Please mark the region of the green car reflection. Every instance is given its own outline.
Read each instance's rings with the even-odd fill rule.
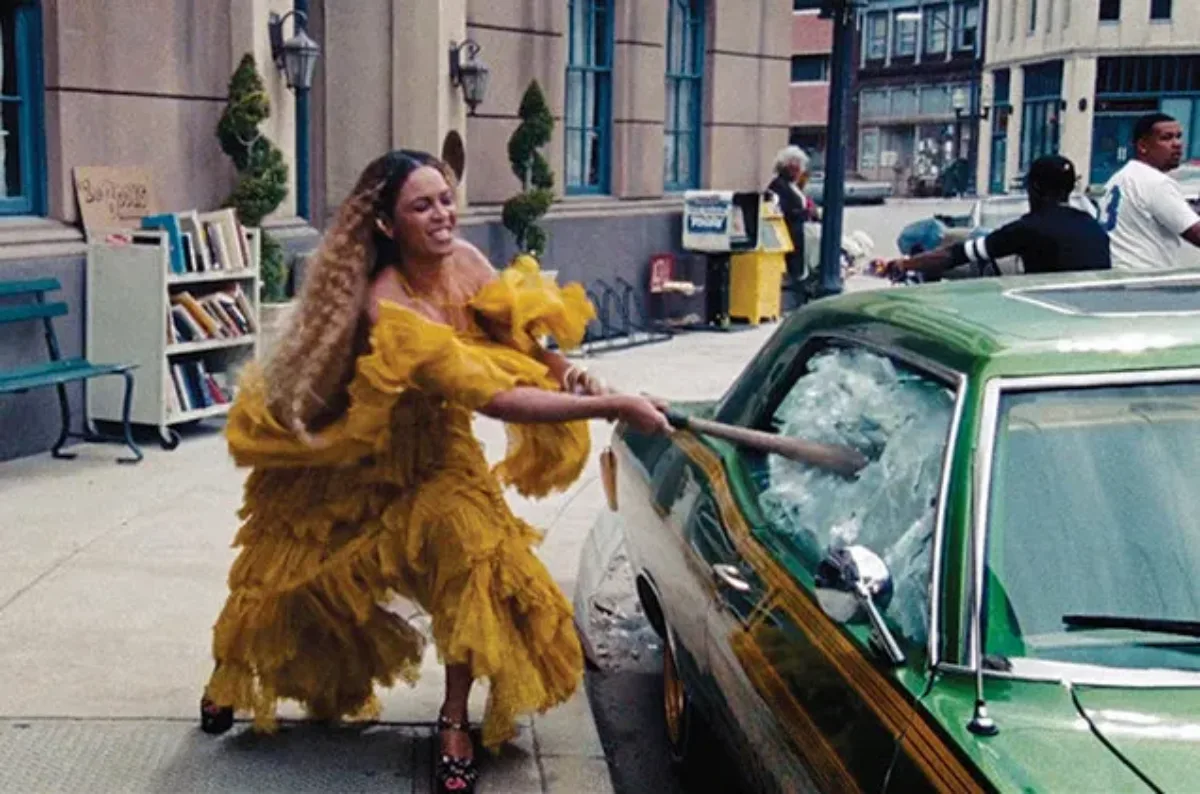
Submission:
[[[781,792],[1138,792],[1195,790],[1200,772],[1200,491],[1192,482],[1200,466],[1200,272],[1178,271],[1156,275],[1088,274],[990,279],[860,293],[816,302],[790,316],[720,400],[679,409],[721,423],[854,448],[870,462],[852,478],[687,431],[651,438],[618,426],[607,461],[606,484],[646,613],[664,640],[665,712],[672,752],[682,766],[699,763],[714,739],[730,747],[754,790]]]

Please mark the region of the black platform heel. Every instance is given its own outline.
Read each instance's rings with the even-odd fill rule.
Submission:
[[[479,773],[473,758],[456,758],[443,752],[439,754],[435,772],[439,794],[474,794]],[[437,725],[438,732],[453,731],[469,734],[468,725],[451,720],[443,715],[439,714]]]
[[[203,731],[211,735],[220,735],[230,730],[234,722],[234,708],[218,706],[211,701],[207,697],[203,697],[200,704],[200,724]]]

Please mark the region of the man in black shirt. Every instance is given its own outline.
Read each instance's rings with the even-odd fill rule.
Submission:
[[[1108,235],[1094,217],[1068,204],[1076,182],[1076,173],[1071,161],[1061,156],[1052,155],[1039,158],[1032,163],[1026,180],[1031,211],[1017,220],[987,235],[913,257],[894,260],[885,265],[885,272],[894,278],[913,271],[937,275],[948,269],[969,263],[979,266],[1012,255],[1021,257],[1026,274],[1111,269],[1111,259]]]

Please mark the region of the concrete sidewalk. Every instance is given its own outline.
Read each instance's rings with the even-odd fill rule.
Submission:
[[[244,473],[233,468],[216,424],[191,431],[173,453],[149,446],[141,466],[117,466],[115,446],[76,446],[77,461],[57,461],[45,454],[0,465],[0,746],[0,794],[33,792],[428,791],[434,742],[431,725],[441,701],[441,671],[431,651],[420,684],[379,692],[384,709],[379,723],[328,728],[290,722],[277,737],[260,737],[241,727],[216,740],[197,729],[198,697],[211,669],[211,627],[223,603]],[[481,791],[511,794],[612,792],[608,769],[583,688],[567,705],[524,723],[519,739],[483,767]],[[622,389],[647,391],[677,400],[718,397],[776,327],[769,325],[739,333],[687,333],[670,342],[600,355],[584,363]],[[572,594],[585,537],[603,503],[595,454],[587,470],[571,491],[535,503],[512,496],[513,511],[548,533],[539,553],[566,594]],[[482,419],[477,429],[492,459],[500,457],[505,443],[502,426]],[[604,446],[611,428],[598,422],[592,435],[596,450]],[[480,718],[487,692],[477,686],[470,713]],[[300,717],[296,710],[281,709],[281,717]]]

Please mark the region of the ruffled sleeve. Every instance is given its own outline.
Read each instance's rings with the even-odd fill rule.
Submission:
[[[581,284],[573,283],[560,287],[542,273],[533,257],[521,256],[496,279],[483,287],[471,301],[471,306],[487,323],[490,332],[513,349],[534,357],[542,348],[541,339],[550,335],[563,350],[576,349],[583,341],[588,324],[597,315]],[[571,484],[581,473],[590,452],[590,438],[586,421],[558,425],[538,424],[506,425],[509,440],[507,457],[496,469],[497,477],[526,496],[541,497]]]
[[[541,337],[552,336],[560,348],[567,350],[575,349],[582,343],[588,324],[597,315],[583,287],[576,283],[559,287],[544,275],[531,257],[522,257],[494,280],[482,288],[471,301],[471,305],[489,324],[489,329],[521,352],[532,355],[539,350]]]
[[[461,339],[450,326],[431,321],[411,310],[395,304],[381,302],[378,320],[371,331],[370,352],[358,358],[355,375],[349,387],[349,408],[337,421],[321,430],[309,441],[277,423],[267,405],[265,384],[257,368],[247,370],[228,420],[226,434],[230,451],[238,465],[271,468],[355,465],[370,455],[386,454],[392,447],[392,411],[403,393],[414,389],[478,411],[498,394],[521,385],[553,390],[559,388],[545,366],[531,356],[509,346]],[[528,496],[542,496],[557,488],[565,488],[579,476],[590,450],[586,421],[555,425],[508,425],[509,445],[507,457],[494,469],[497,478]],[[569,327],[552,318],[551,324]]]

